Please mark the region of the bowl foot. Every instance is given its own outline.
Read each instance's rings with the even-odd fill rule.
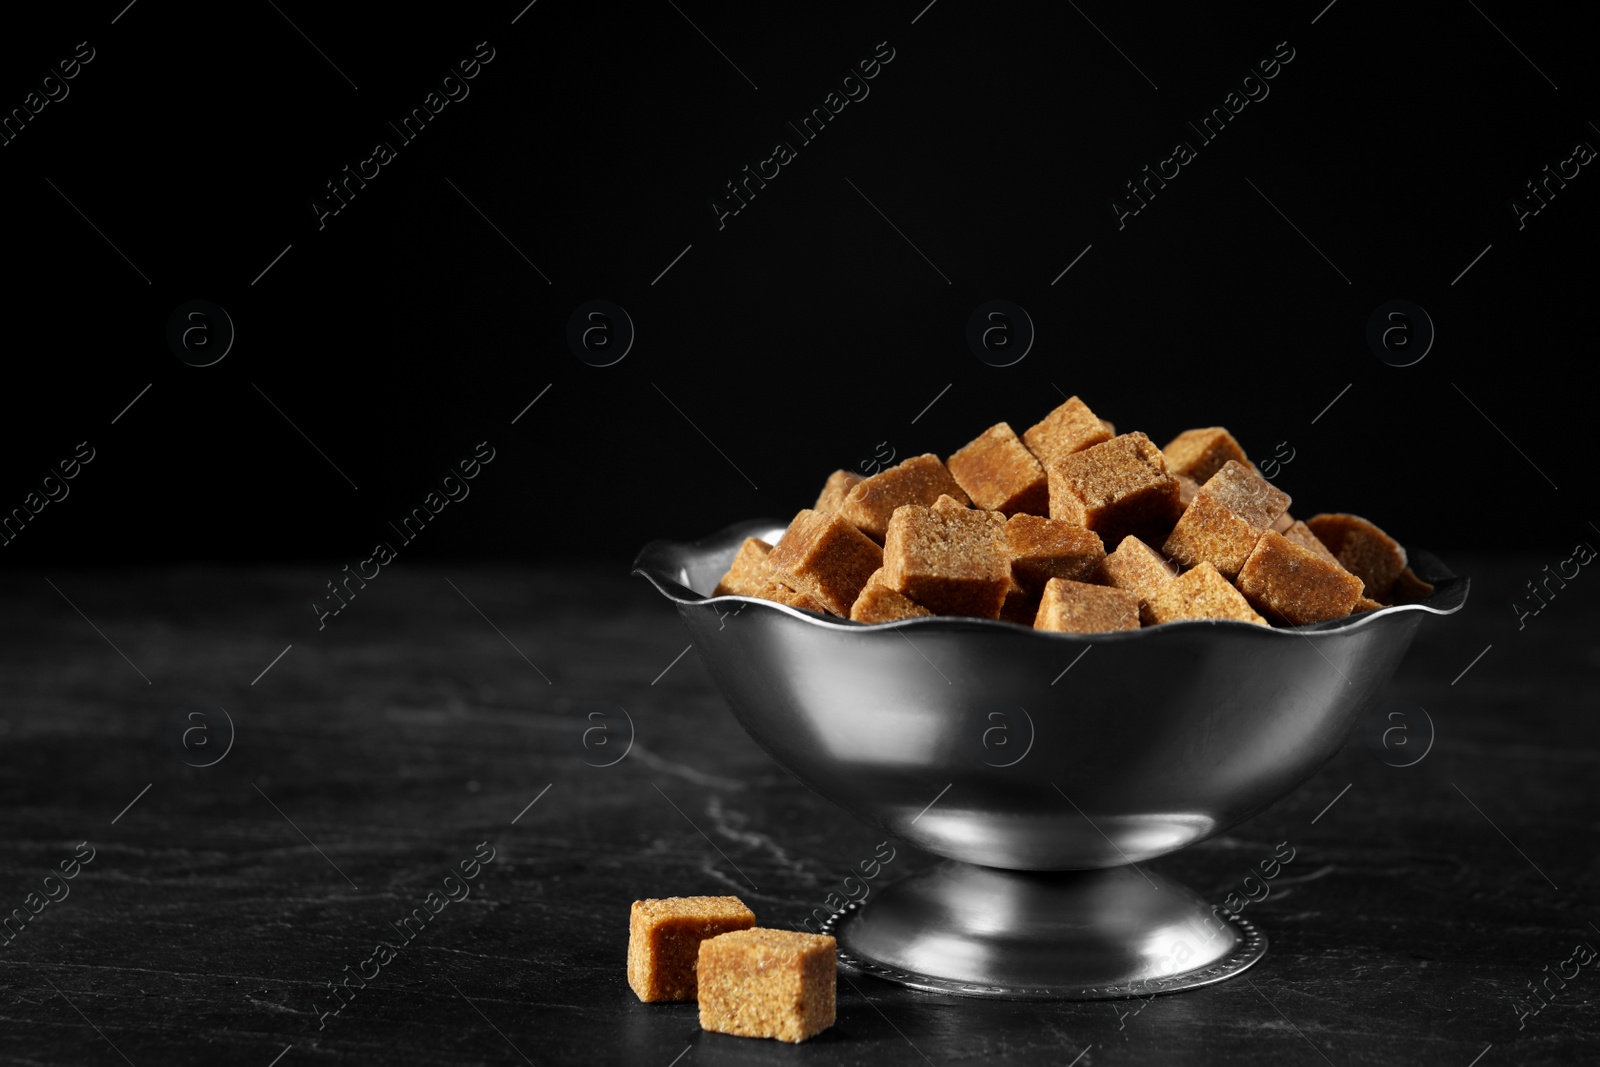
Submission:
[[[1194,988],[1221,981],[1245,970],[1265,954],[1267,939],[1252,924],[1221,908],[1214,909],[1186,887],[1145,869],[1128,866],[1067,872],[1019,872],[948,862],[892,884],[862,903],[852,902],[831,917],[822,930],[837,937],[839,963],[845,970],[932,992],[999,999],[1085,1000],[1139,997]]]

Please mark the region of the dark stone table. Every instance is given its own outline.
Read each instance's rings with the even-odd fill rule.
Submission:
[[[320,631],[309,604],[332,575],[309,569],[4,574],[0,783],[4,804],[1,1060],[7,1064],[624,1063],[666,1067],[716,1063],[1401,1064],[1493,1067],[1600,1059],[1600,965],[1585,966],[1535,1015],[1529,987],[1557,970],[1582,940],[1600,945],[1594,859],[1600,592],[1575,585],[1519,632],[1509,598],[1548,559],[1452,560],[1476,581],[1467,611],[1424,628],[1391,693],[1427,708],[1437,735],[1416,766],[1387,766],[1357,735],[1319,775],[1273,809],[1227,834],[1153,864],[1220,902],[1282,840],[1296,858],[1246,912],[1272,939],[1267,959],[1241,977],[1203,990],[1140,1001],[1065,1004],[992,1002],[925,995],[862,978],[840,983],[838,1025],[801,1047],[700,1033],[693,1004],[640,1005],[623,980],[628,905],[637,896],[737,892],[772,926],[800,918],[882,839],[792,780],[744,735],[719,698],[670,606],[621,567],[587,570],[388,569]],[[357,972],[371,976],[336,1016],[329,983]],[[890,876],[932,861],[901,844]],[[628,725],[593,712],[625,707],[636,733],[624,759]],[[389,925],[422,908],[407,937]],[[476,878],[446,881],[464,860]]]

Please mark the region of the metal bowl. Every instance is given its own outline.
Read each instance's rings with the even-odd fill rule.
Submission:
[[[1218,980],[1258,959],[1266,943],[1247,923],[1135,865],[1235,827],[1290,792],[1332,757],[1397,667],[1423,619],[1460,610],[1470,585],[1426,552],[1412,551],[1412,567],[1436,588],[1429,600],[1302,627],[1271,628],[1227,620],[1188,620],[1135,631],[1087,635],[1044,632],[997,620],[929,616],[868,626],[747,597],[709,595],[745,537],[781,537],[784,523],[752,520],[693,543],[655,541],[642,550],[633,569],[675,603],[706,666],[748,734],[788,771],[857,817],[954,863],[901,882],[834,918],[845,964],[918,987],[990,996],[1087,997],[1166,991]],[[1171,970],[1166,930],[1174,924],[1211,933]],[[1069,876],[1023,876],[1007,872],[1079,872]]]

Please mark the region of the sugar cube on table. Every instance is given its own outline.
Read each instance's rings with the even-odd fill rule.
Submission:
[[[775,1039],[792,1043],[801,1042],[830,1027],[836,1019],[836,943],[834,937],[783,930],[756,928],[729,933],[699,943],[698,963],[698,1000],[700,1024],[704,1030],[739,1036]]]
[[[700,896],[638,900],[631,907],[627,967],[628,984],[643,1002],[694,1000],[697,995],[697,964],[700,945],[707,938],[755,926],[755,914],[736,896]]]

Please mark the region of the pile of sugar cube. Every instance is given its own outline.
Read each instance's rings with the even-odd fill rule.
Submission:
[[[798,1043],[834,1025],[836,1005],[836,941],[830,936],[755,927],[755,914],[736,896],[703,896],[650,899],[634,902],[631,911],[626,977],[633,992],[644,1002],[697,1001],[701,1027],[708,1031]]]
[[[1140,431],[1121,434],[1074,395],[1019,437],[1006,422],[997,423],[943,461],[929,452],[867,477],[835,470],[812,508],[800,511],[776,545],[746,538],[713,594],[748,596],[869,624],[932,614],[999,619],[1044,630],[1087,633],[1132,629],[1185,619],[1232,619],[1256,624],[1296,626],[1427,598],[1434,588],[1411,571],[1404,548],[1373,523],[1353,514],[1320,514],[1301,522],[1288,513],[1291,498],[1261,475],[1234,437],[1221,426],[1187,430],[1160,449]]]

